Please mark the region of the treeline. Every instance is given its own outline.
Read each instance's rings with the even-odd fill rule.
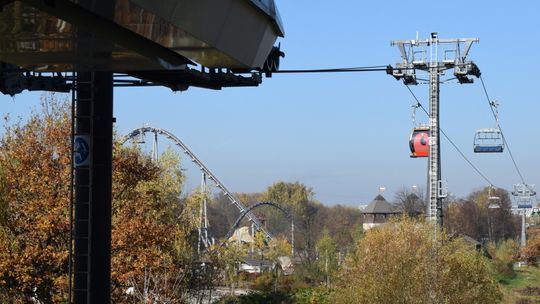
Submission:
[[[516,215],[511,212],[512,204],[508,191],[498,188],[485,187],[484,189],[473,192],[463,199],[450,199],[444,210],[444,227],[451,233],[455,234],[466,235],[474,239],[482,242],[489,241],[496,243],[506,239],[516,239],[520,237],[521,221],[520,216]]]
[[[277,182],[267,188],[266,192],[256,193],[238,193],[237,197],[247,206],[257,202],[268,201],[278,203],[292,214],[298,227],[298,247],[302,250],[312,250],[315,243],[321,238],[324,229],[328,230],[341,250],[347,250],[351,245],[356,234],[361,233],[363,220],[361,210],[355,206],[345,206],[341,205],[327,206],[313,199],[314,190],[299,182]],[[444,201],[444,228],[452,235],[468,236],[480,242],[497,242],[507,239],[515,239],[520,237],[521,221],[520,216],[512,213],[512,204],[508,190],[486,187],[479,190],[474,191],[464,198],[450,197]],[[225,236],[239,215],[238,211],[223,194],[219,193],[209,202],[208,212],[210,221],[210,231],[213,236],[219,239]],[[425,218],[426,201],[423,195],[411,190],[403,188],[399,190],[390,198],[390,202],[396,210],[411,217],[418,218]],[[288,220],[281,212],[270,207],[262,207],[253,211],[269,230],[284,237],[288,237],[290,230]],[[242,225],[250,225],[246,219]]]
[[[313,199],[314,191],[300,182],[277,182],[267,188],[266,192],[258,193],[242,193],[236,194],[240,201],[247,206],[259,202],[268,201],[276,203],[285,208],[293,218],[295,223],[295,247],[301,252],[305,252],[309,255],[313,255],[316,243],[321,237],[325,228],[334,237],[337,244],[340,248],[346,248],[352,244],[354,234],[361,230],[361,213],[359,209],[354,207],[338,205],[332,206],[327,206]],[[212,236],[219,239],[224,237],[237,219],[239,215],[238,211],[223,194],[219,193],[208,205],[208,213],[210,225],[209,230]],[[290,220],[280,211],[270,206],[263,206],[252,211],[272,233],[290,239]],[[242,224],[248,226],[249,222],[245,219]]]

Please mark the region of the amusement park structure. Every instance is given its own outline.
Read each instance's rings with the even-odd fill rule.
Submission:
[[[157,157],[157,136],[161,135],[170,140],[177,146],[187,155],[189,156],[191,161],[196,164],[202,173],[202,180],[201,191],[206,192],[206,180],[210,179],[216,186],[240,212],[241,215],[239,221],[233,226],[232,231],[237,228],[240,221],[245,217],[254,225],[256,229],[261,231],[265,234],[267,238],[272,238],[272,234],[266,229],[251,211],[253,207],[247,208],[221,181],[180,139],[173,134],[165,130],[149,126],[145,126],[131,131],[124,139],[124,143],[129,140],[140,140],[146,133],[150,133],[154,135],[152,154],[155,160]],[[205,198],[200,208],[199,235],[199,243],[208,248],[211,242],[208,236],[208,223],[206,201]],[[270,205],[281,210],[290,218],[289,213],[276,203],[263,203],[266,205]],[[227,240],[228,238],[232,235],[227,235]]]
[[[295,251],[294,250],[294,220],[291,214],[284,208],[280,205],[276,203],[272,202],[258,202],[253,204],[248,207],[243,211],[241,213],[226,235],[225,240],[228,240],[233,234],[239,226],[241,222],[252,210],[262,206],[270,206],[282,212],[285,217],[291,222],[291,228],[290,232],[291,232],[290,238],[291,250],[291,256],[294,256]],[[254,228],[253,231],[254,233]]]

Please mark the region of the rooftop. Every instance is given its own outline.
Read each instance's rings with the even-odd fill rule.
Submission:
[[[369,205],[362,210],[362,213],[367,214],[393,214],[400,213],[400,212],[396,210],[395,206],[394,206],[386,201],[386,200],[383,196],[379,194],[374,199]]]

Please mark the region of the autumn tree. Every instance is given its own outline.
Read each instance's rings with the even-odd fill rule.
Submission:
[[[438,231],[436,239],[434,237],[434,225],[405,218],[377,228],[369,230],[359,242],[355,254],[349,257],[340,274],[334,295],[335,303],[481,303],[498,303],[502,296],[498,286],[494,279],[486,258],[459,238],[451,239],[442,231]]]
[[[354,239],[354,235],[362,226],[362,222],[361,211],[357,208],[340,205],[336,205],[332,206],[321,206],[317,212],[314,227],[315,229],[314,234],[316,239],[323,238],[325,228],[336,243],[338,250],[344,253],[350,249]]]
[[[113,197],[112,272],[112,291],[114,303],[119,303],[130,300],[124,295],[127,288],[134,288],[142,301],[154,301],[158,298],[162,301],[180,301],[188,290],[188,286],[195,249],[196,239],[196,225],[199,214],[200,194],[196,193],[182,200],[180,199],[181,189],[184,178],[179,165],[179,156],[170,150],[166,150],[160,157],[158,163],[153,162],[149,156],[142,153],[139,148],[116,145],[114,150]]]
[[[19,121],[14,123],[9,120],[5,120],[5,132],[0,144],[0,249],[0,293],[9,300],[3,299],[2,303],[28,303],[33,299],[42,303],[57,303],[66,299],[68,291],[67,275],[68,271],[69,220],[70,188],[70,113],[64,102],[60,101],[55,94],[42,98],[42,107],[40,112],[34,112],[26,122]]]
[[[406,188],[402,188],[395,193],[395,204],[400,212],[407,214],[410,217],[416,217],[425,212],[426,206],[426,202],[421,190],[417,192]]]
[[[70,176],[71,121],[69,103],[57,99],[56,95],[45,95],[40,112],[33,113],[27,121],[12,122],[6,119],[5,133],[0,143],[0,249],[0,303],[61,303],[67,301],[68,283]],[[125,303],[134,300],[126,295],[126,289],[131,288],[148,300],[159,298],[170,302],[181,301],[185,296],[193,258],[193,238],[195,230],[194,224],[199,208],[197,198],[180,199],[180,191],[183,180],[178,156],[170,150],[162,155],[158,163],[152,162],[150,157],[137,148],[115,144],[113,156],[112,265],[112,295],[114,303]]]
[[[533,265],[540,266],[540,227],[533,228],[528,228],[529,238],[527,241],[527,245],[522,249],[522,255],[529,263]]]
[[[511,201],[507,191],[503,189],[497,188],[491,190],[487,187],[481,190],[476,191],[468,195],[466,199],[462,199],[449,203],[445,209],[445,219],[444,224],[449,233],[467,235],[477,240],[490,240],[495,243],[501,240],[518,237],[520,229],[519,218],[512,214],[511,209]]]
[[[314,201],[313,198],[314,193],[312,189],[299,182],[290,183],[286,182],[277,182],[267,188],[266,195],[266,200],[277,203],[292,211],[294,220],[297,224],[297,230],[295,242],[297,247],[305,250],[309,259],[314,260],[314,248],[316,237],[315,221],[317,213],[323,205]],[[287,225],[285,225],[287,220],[279,213],[279,218],[282,224],[274,226],[286,229]]]

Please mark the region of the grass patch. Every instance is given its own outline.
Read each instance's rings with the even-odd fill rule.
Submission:
[[[516,267],[515,270],[517,274],[515,278],[511,279],[502,280],[501,285],[504,295],[503,303],[508,304],[513,304],[520,303],[518,304],[540,303],[540,270],[538,267],[526,266]]]

